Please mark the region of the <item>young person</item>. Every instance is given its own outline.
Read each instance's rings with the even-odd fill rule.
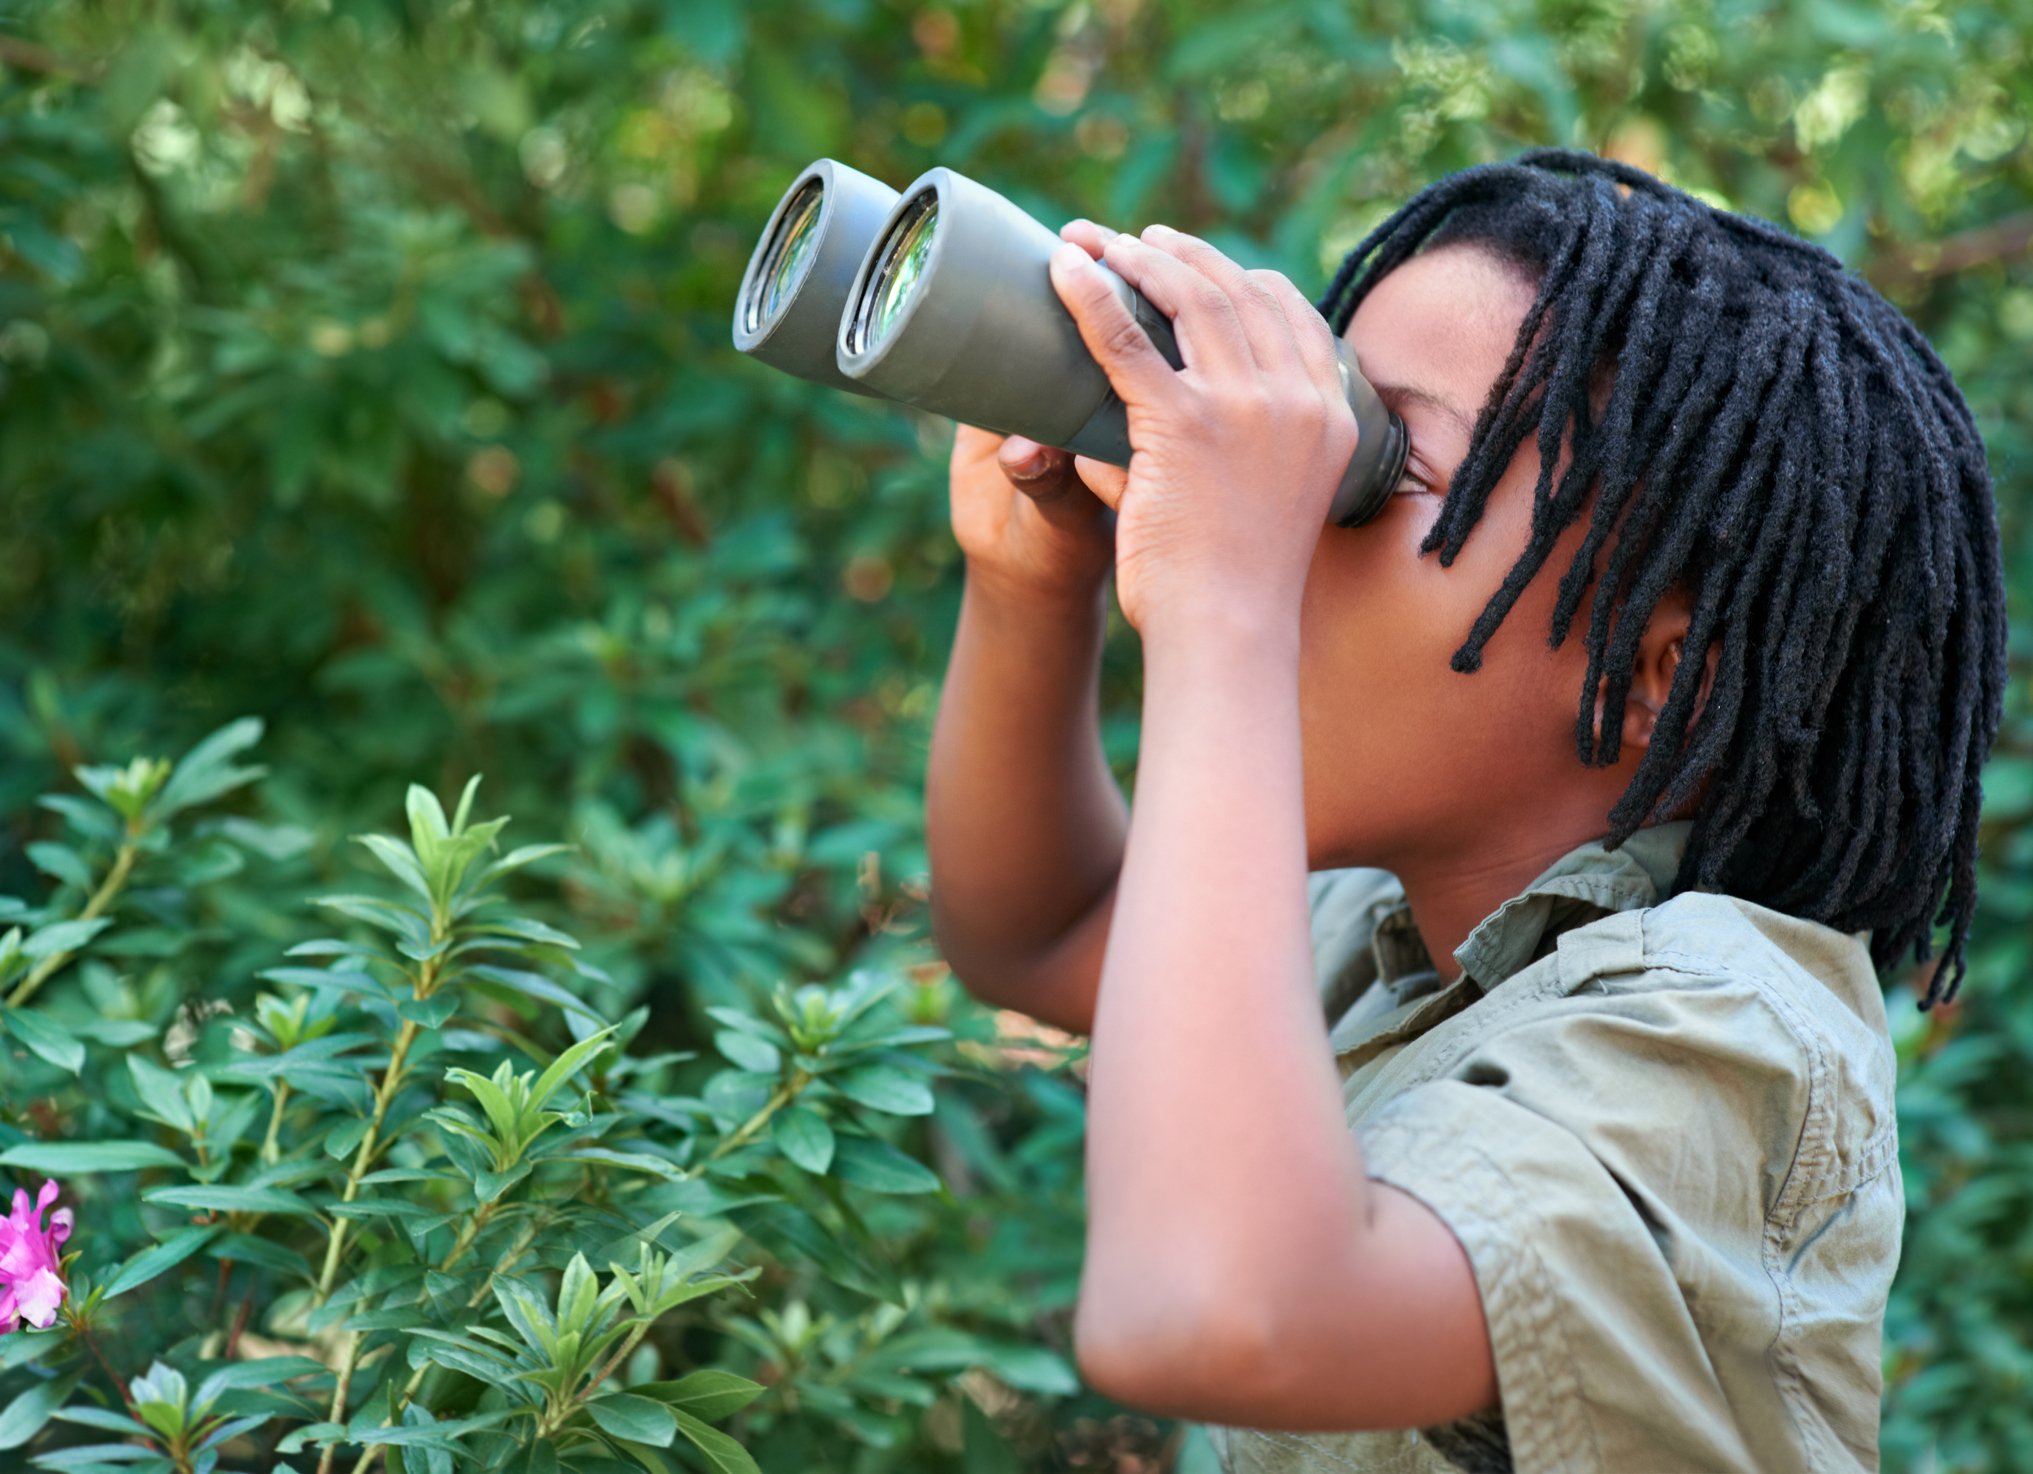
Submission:
[[[1881,967],[1932,957],[1932,926],[1950,929],[1922,1006],[1955,996],[1974,899],[1978,776],[2001,717],[2006,611],[1984,447],[1948,372],[1912,325],[1830,255],[1762,222],[1716,210],[1625,164],[1549,149],[1444,178],[1409,202],[1353,251],[1317,309],[1278,273],[1244,270],[1202,241],[1154,225],[1139,238],[1073,222],[1053,282],[1129,410],[1127,472],[962,427],[951,460],[951,513],[968,576],[927,774],[934,934],[973,994],[1090,1036],[1087,1243],[1073,1342],[1090,1384],[1128,1404],[1208,1424],[1228,1471],[1875,1469],[1882,1318],[1904,1220]],[[1324,513],[1354,439],[1328,333],[1342,333],[1411,436],[1404,484],[1374,522],[1338,529]],[[1099,749],[1095,684],[1108,573],[1144,648],[1143,726],[1132,819]],[[1173,373],[1097,280],[1099,256],[1174,319],[1186,367]]]

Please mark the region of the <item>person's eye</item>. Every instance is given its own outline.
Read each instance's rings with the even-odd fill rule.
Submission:
[[[1408,461],[1394,490],[1393,495],[1416,494],[1435,494],[1435,489]]]

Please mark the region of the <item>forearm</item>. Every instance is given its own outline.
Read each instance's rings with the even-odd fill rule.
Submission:
[[[934,728],[926,778],[927,834],[934,930],[938,943],[970,990],[1009,1006],[1024,1007],[1018,988],[1026,966],[1043,955],[1107,891],[1120,867],[1128,829],[1127,806],[1107,767],[1099,736],[1097,677],[1106,616],[1105,591],[1079,603],[1020,602],[969,577]]]
[[[1355,1242],[1367,1208],[1360,1153],[1343,1120],[1340,1087],[1318,1010],[1310,949],[1294,618],[1200,627],[1188,639],[1146,639],[1144,713],[1136,805],[1102,972],[1090,1055],[1087,1151],[1088,1232],[1076,1336],[1090,1343],[1082,1358],[1144,1357],[1196,1336],[1247,1347],[1275,1330],[1260,1317],[1292,1296],[1280,1280],[1341,1259]]]

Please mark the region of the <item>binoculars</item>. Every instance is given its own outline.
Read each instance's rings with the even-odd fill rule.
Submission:
[[[858,393],[891,399],[1003,434],[1016,434],[1122,467],[1130,458],[1125,409],[1050,282],[1048,263],[1061,238],[995,191],[944,166],[928,170],[900,194],[880,181],[828,158],[804,169],[776,205],[747,265],[733,313],[733,346],[798,377]],[[1328,521],[1347,528],[1368,521],[1387,503],[1403,471],[1406,431],[1359,372],[1353,351],[1336,336],[1343,388],[1358,423],[1358,442],[1329,508]],[[1175,371],[1183,365],[1169,319],[1105,264],[1100,266],[1117,295]]]

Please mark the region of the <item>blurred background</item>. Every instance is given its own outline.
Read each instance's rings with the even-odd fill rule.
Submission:
[[[522,839],[571,837],[559,906],[626,1001],[651,1001],[672,1044],[698,1037],[700,1008],[776,978],[828,980],[872,959],[911,969],[927,1017],[972,1018],[992,1070],[941,1097],[919,1146],[956,1187],[958,1210],[914,1200],[873,1225],[928,1293],[1061,1357],[966,1371],[927,1405],[867,1395],[826,1426],[853,1469],[1204,1469],[1201,1446],[1078,1390],[1063,1376],[1079,1250],[1080,1088],[1063,1051],[970,1004],[927,944],[921,775],[960,588],[944,495],[949,424],[800,384],[731,351],[729,307],[755,233],[796,171],[827,155],[900,185],[935,162],[978,176],[1053,225],[1077,213],[1130,229],[1161,218],[1318,293],[1343,252],[1407,195],[1447,171],[1551,141],[1616,153],[1718,204],[1767,216],[1834,250],[1913,316],[1954,370],[1990,445],[2013,596],[2015,681],[1987,792],[1982,909],[1962,1000],[1922,1016],[1910,975],[1889,976],[1910,1219],[1885,1343],[1885,1467],[1921,1471],[2022,1469],[2033,1442],[2033,640],[2033,254],[2033,6],[1747,0],[1008,0],[923,6],[895,0],[315,0],[0,4],[0,890],[46,887],[26,856],[73,765],[181,749],[231,717],[262,716],[272,863],[206,902],[216,944],[165,965],[250,971],[295,937],[304,897],[348,870],[344,836],[391,823],[412,778],[449,794],[473,772]],[[1117,618],[1104,668],[1108,752],[1126,779],[1136,751],[1136,643]]]

